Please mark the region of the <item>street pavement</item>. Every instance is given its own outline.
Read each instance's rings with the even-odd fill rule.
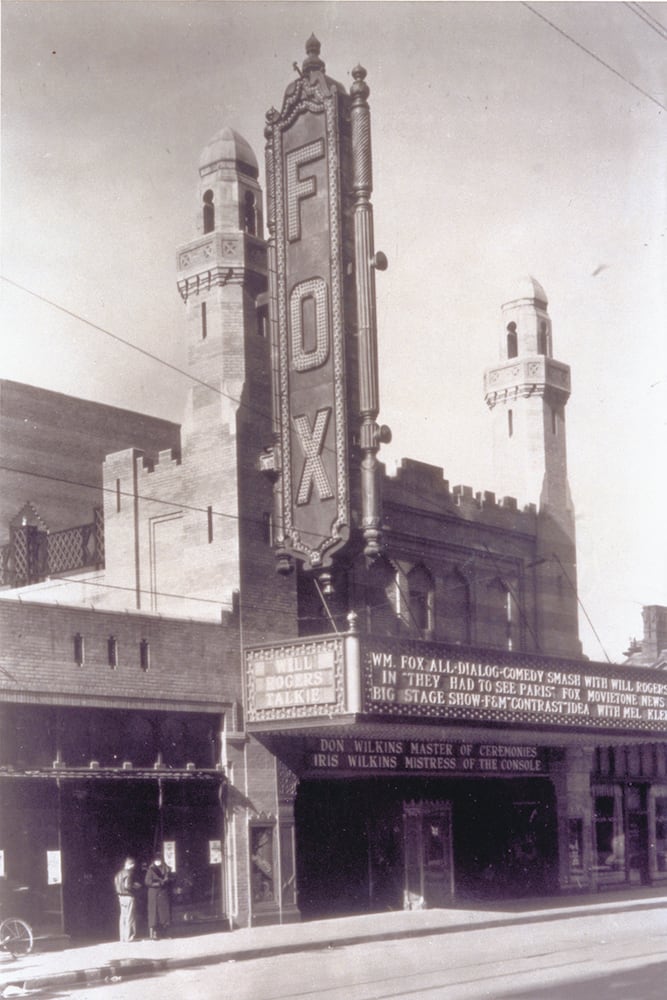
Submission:
[[[294,953],[361,943],[451,933],[497,926],[520,925],[600,913],[619,913],[644,909],[664,909],[667,904],[665,889],[638,889],[592,896],[559,897],[555,899],[514,901],[502,905],[492,904],[474,909],[459,908],[389,912],[307,922],[176,936],[158,941],[140,940],[129,943],[107,942],[82,946],[68,946],[60,950],[39,950],[46,942],[36,942],[35,951],[19,959],[0,953],[0,997],[18,996],[30,990],[105,984],[166,971]]]

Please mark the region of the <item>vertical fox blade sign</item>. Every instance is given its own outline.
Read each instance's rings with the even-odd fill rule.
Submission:
[[[266,151],[273,370],[274,443],[269,467],[276,477],[275,490],[274,534],[279,570],[288,570],[294,557],[302,561],[307,569],[320,570],[331,565],[331,558],[350,538],[352,495],[361,494],[350,471],[349,456],[352,435],[358,438],[365,422],[377,430],[377,372],[370,242],[363,250],[368,275],[366,297],[371,296],[369,334],[358,327],[359,303],[355,193],[353,98],[325,74],[318,40],[312,35],[306,46],[307,56],[295,81],[286,90],[281,111],[272,108],[266,115]],[[371,371],[365,378],[360,368],[363,336],[370,343]],[[380,435],[371,433],[373,476],[377,480],[376,455]],[[366,102],[367,161],[363,171],[370,177],[370,135]],[[379,511],[363,512],[362,520],[371,518],[374,530],[379,527]],[[360,410],[360,382],[371,390]],[[377,488],[369,490],[377,507]],[[368,210],[369,182],[363,199]]]

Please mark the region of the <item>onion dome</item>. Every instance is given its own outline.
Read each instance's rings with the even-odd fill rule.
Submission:
[[[209,173],[220,165],[233,166],[257,179],[259,173],[258,162],[250,145],[243,137],[229,127],[223,127],[210,141],[203,150],[199,162],[200,173]]]

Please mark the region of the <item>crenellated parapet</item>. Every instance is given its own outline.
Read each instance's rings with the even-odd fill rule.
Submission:
[[[140,472],[149,475],[158,474],[166,471],[170,472],[181,465],[181,458],[180,451],[173,449],[167,449],[158,453],[157,460],[151,458],[142,453],[135,456]]]
[[[471,486],[458,484],[451,487],[443,472],[443,468],[409,459],[402,459],[393,476],[385,473],[383,487],[384,502],[403,505],[425,515],[442,514],[454,515],[478,522],[487,521],[492,526],[534,533],[537,508],[532,503],[519,508],[516,498],[508,496],[498,497],[492,491],[475,491]]]

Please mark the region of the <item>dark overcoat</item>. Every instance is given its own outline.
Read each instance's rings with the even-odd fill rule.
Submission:
[[[149,928],[166,927],[170,922],[170,904],[169,869],[165,866],[159,866],[154,863],[148,867],[145,878],[145,884],[147,888],[148,920]]]

